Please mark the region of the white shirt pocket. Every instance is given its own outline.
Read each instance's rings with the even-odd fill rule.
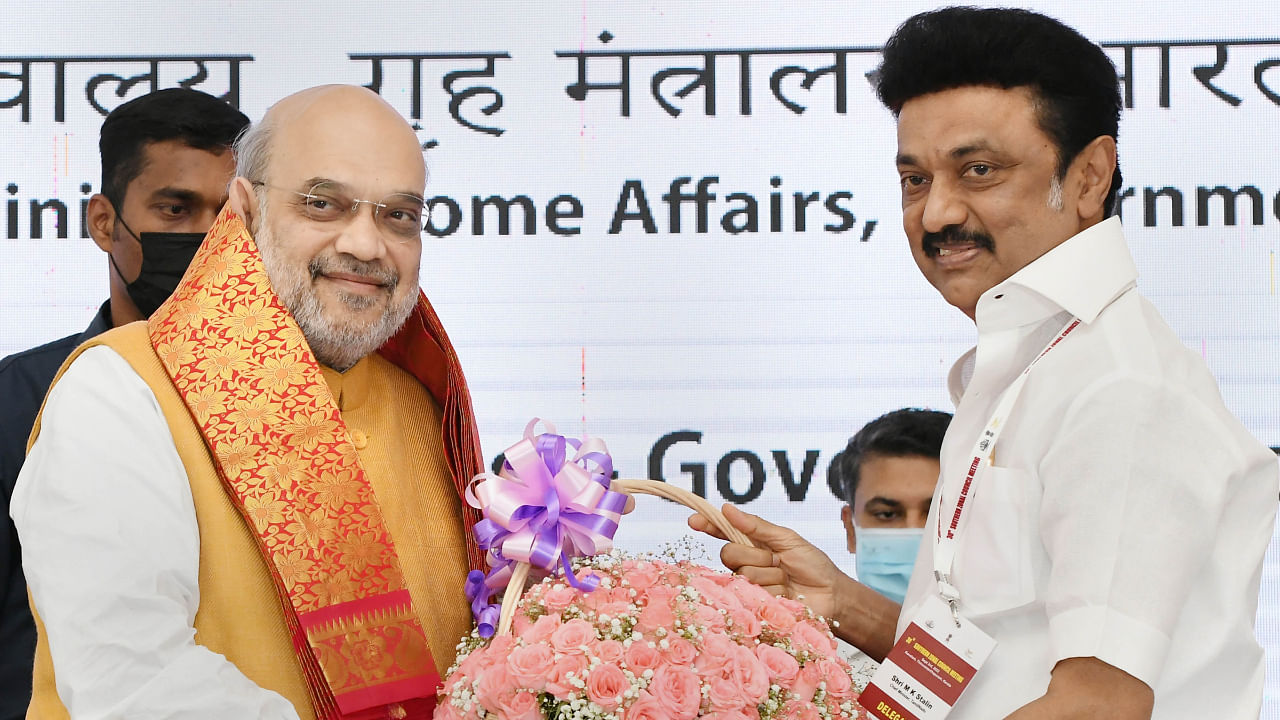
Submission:
[[[961,529],[953,576],[961,595],[961,611],[968,616],[975,617],[1005,612],[1027,605],[1036,599],[1034,575],[1031,558],[1033,531],[1031,519],[1036,493],[1030,486],[1031,478],[1027,471],[989,465],[976,480],[971,500],[965,512],[973,512]]]

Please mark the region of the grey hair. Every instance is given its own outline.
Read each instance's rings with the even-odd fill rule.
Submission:
[[[267,182],[266,173],[270,157],[270,145],[274,132],[273,123],[265,116],[263,120],[246,128],[237,138],[233,146],[236,160],[236,175],[253,181]]]
[[[1050,209],[1061,212],[1064,206],[1063,199],[1063,195],[1064,189],[1062,180],[1056,172],[1051,179],[1047,204]]]

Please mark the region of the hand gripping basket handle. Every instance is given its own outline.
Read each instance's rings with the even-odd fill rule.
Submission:
[[[613,479],[609,489],[631,495],[652,495],[671,500],[697,512],[705,518],[730,542],[752,546],[756,546],[746,535],[730,524],[721,511],[705,499],[687,490],[659,481],[644,479]],[[504,635],[510,632],[516,606],[524,591],[530,568],[528,563],[521,562],[517,564],[509,581],[502,600],[501,611],[497,634]]]

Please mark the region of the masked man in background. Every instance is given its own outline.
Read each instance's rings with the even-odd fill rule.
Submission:
[[[462,486],[483,467],[469,396],[449,340],[418,286],[426,172],[418,140],[403,118],[376,94],[359,87],[322,86],[279,101],[236,145],[238,167],[225,208],[174,295],[149,320],[106,333],[75,355],[49,393],[12,505],[40,630],[32,708],[33,717],[333,718],[429,718],[439,682],[472,618],[462,589],[468,569],[482,562],[463,517]]]
[[[42,402],[58,368],[77,346],[111,328],[148,317],[173,291],[227,197],[227,186],[235,172],[231,144],[249,124],[247,117],[221,100],[197,91],[182,88],[161,90],[120,105],[107,116],[100,131],[101,192],[90,197],[87,214],[89,232],[98,246],[107,253],[110,294],[86,330],[0,360],[0,498],[6,507],[25,457],[28,437]],[[24,716],[29,699],[36,633],[29,608],[17,536],[6,511],[0,530],[0,720],[12,720]]]
[[[939,476],[939,454],[951,414],[943,412],[911,408],[905,408],[887,413],[866,424],[851,438],[839,459],[841,493],[846,502],[841,513],[850,552],[855,554],[857,580],[897,603],[903,602]]]

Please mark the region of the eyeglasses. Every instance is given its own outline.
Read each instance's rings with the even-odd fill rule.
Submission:
[[[338,183],[326,181],[315,184],[305,193],[257,181],[251,181],[255,187],[265,187],[291,193],[302,199],[298,203],[304,216],[317,223],[346,223],[352,220],[362,204],[370,204],[376,225],[383,233],[401,242],[419,241],[429,212],[422,198],[414,195],[403,193],[393,193],[378,201],[354,198]]]

